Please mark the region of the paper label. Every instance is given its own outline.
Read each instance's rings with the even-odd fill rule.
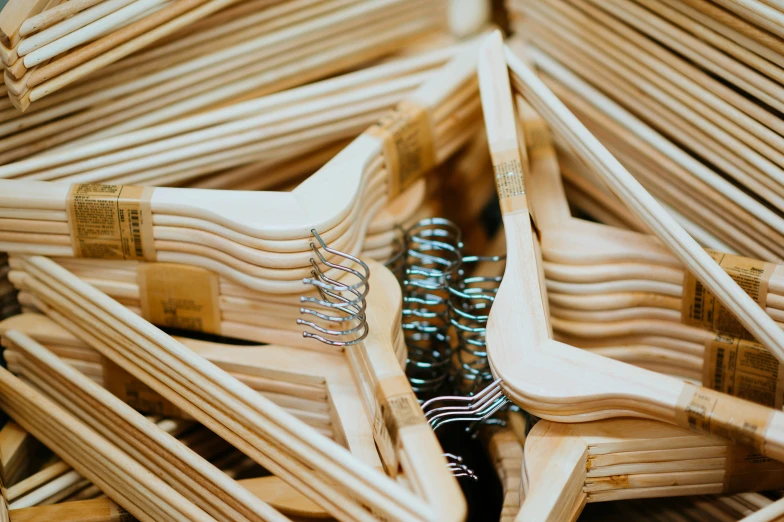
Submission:
[[[219,297],[219,278],[217,274],[203,268],[177,264],[161,263],[145,263],[138,265],[137,278],[139,284],[142,315],[145,319],[156,325],[216,334],[221,334],[221,321]]]
[[[711,434],[755,449],[764,454],[765,436],[773,410],[760,405],[722,394],[704,387],[699,387],[686,383],[676,406],[676,423],[682,427],[698,433]]]
[[[104,259],[155,260],[152,215],[149,203],[153,188],[117,185],[105,185],[93,183],[72,185],[67,196],[66,208],[71,240],[75,257]]]
[[[422,174],[432,169],[436,161],[433,132],[427,109],[409,101],[404,101],[369,128],[366,132],[371,135],[382,139],[386,165],[389,177],[389,197],[394,197],[404,190]]]
[[[525,194],[525,190],[524,175],[517,150],[504,153],[496,153],[492,154],[492,159],[498,196],[502,201],[509,198]]]
[[[389,472],[397,474],[397,452],[399,445],[401,431],[408,427],[427,424],[426,420],[410,384],[405,376],[400,376],[386,379],[379,382],[376,392],[376,396],[379,406],[374,417],[374,432],[377,437],[377,442]]]
[[[688,270],[684,275],[682,309],[682,321],[687,324],[745,339],[753,340],[753,337],[728,309],[723,306]],[[711,256],[744,291],[765,310],[769,281],[775,268],[774,264],[729,254],[725,254],[706,249]]]
[[[765,456],[756,451],[737,445],[733,444],[728,447],[727,462],[724,486],[724,493],[735,493],[774,490],[784,488],[784,463]]]
[[[102,357],[104,387],[114,395],[138,411],[145,414],[185,419],[190,417],[154,390],[106,357]]]
[[[784,367],[765,347],[755,342],[719,334],[706,344],[703,369],[703,386],[772,408],[781,409],[784,398]]]

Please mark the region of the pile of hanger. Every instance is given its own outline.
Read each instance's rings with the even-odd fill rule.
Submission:
[[[11,419],[0,431],[0,521],[113,522],[120,520],[338,520],[459,521],[472,511],[460,491],[484,479],[465,455],[445,453],[437,439],[461,423],[483,444],[501,487],[500,519],[519,522],[638,518],[678,522],[770,521],[784,513],[784,377],[784,124],[784,6],[777,0],[505,0],[514,36],[505,42],[499,30],[460,42],[446,32],[468,33],[479,2],[394,0],[10,0],[0,14],[0,58],[5,70],[0,118],[0,410]]]
[[[754,476],[745,474],[756,465],[748,463],[759,459],[748,452],[715,438],[696,435],[685,430],[652,421],[623,419],[574,424],[560,424],[540,420],[528,431],[520,413],[506,412],[502,416],[505,426],[493,425],[483,426],[480,433],[501,482],[505,494],[500,520],[670,520],[682,522],[737,521],[772,505],[781,495],[775,489],[784,477],[784,466],[774,461],[764,462]],[[750,491],[762,488],[774,489],[763,494]],[[728,485],[737,492],[723,494]]]
[[[297,320],[300,316],[301,298],[319,296],[316,288],[308,292],[300,283],[298,294],[273,294],[247,288],[215,272],[182,264],[66,258],[53,258],[56,262],[137,313],[159,325],[223,335],[234,338],[267,343],[282,343],[288,346],[323,349],[324,345],[302,336]],[[386,261],[397,247],[397,225],[417,216],[417,201],[424,199],[423,183],[406,192],[398,205],[394,203],[378,213],[369,227],[364,250],[360,255],[363,259]],[[183,305],[173,312],[163,313],[155,302],[172,304],[179,300],[191,302],[197,299],[203,308],[196,313],[199,322],[195,324]],[[314,239],[314,243],[325,258],[334,256]],[[20,304],[30,305],[28,296],[23,292],[18,297]],[[186,284],[204,281],[209,291]],[[393,215],[390,211],[399,209],[405,212],[401,215]],[[16,258],[12,256],[10,263],[12,268],[16,266]]]
[[[189,450],[221,470],[214,473],[218,480],[234,479],[254,496],[269,501],[279,509],[291,515],[310,517],[323,515],[323,511],[273,476],[257,476],[261,471],[252,461],[208,430],[191,421],[150,417],[148,421],[163,433],[168,434]],[[70,503],[103,497],[100,489],[51,452],[38,448],[36,456],[18,446],[12,456],[36,459],[44,458],[43,463],[39,463],[24,475],[10,479],[5,495],[14,519],[19,510],[26,510],[27,516],[40,516],[47,511],[41,508],[48,505],[64,503],[63,510]],[[21,432],[31,439],[30,435],[14,423],[10,422],[14,432]],[[89,520],[89,510],[82,515],[81,520]]]
[[[129,311],[50,261],[40,257],[25,257],[24,277],[16,282],[35,295],[37,308],[44,310],[50,317],[174,404],[261,464],[309,496],[330,513],[350,512],[362,519],[363,506],[349,498],[360,498],[377,510],[387,510],[393,518],[406,518],[397,511],[416,512],[416,519],[429,519],[429,510],[437,508],[438,515],[463,509],[455,500],[457,486],[404,376],[399,355],[395,354],[392,327],[400,330],[399,314],[386,300],[395,301],[393,292],[368,295],[367,313],[370,333],[363,342],[346,348],[346,356],[362,389],[361,393],[369,419],[381,418],[385,429],[375,431],[374,436],[388,473],[397,476],[401,466],[410,487],[424,499],[385,479],[383,475],[262,397],[255,398],[249,388],[218,368],[238,366],[223,360],[217,366],[197,356]],[[379,265],[372,265],[373,272],[381,278],[377,287],[395,288],[395,277]],[[388,501],[391,496],[408,499],[404,507]],[[106,321],[97,336],[90,324],[96,321]],[[351,497],[333,484],[344,484],[354,490]],[[235,425],[238,413],[242,411],[244,428]],[[18,410],[11,410],[12,417],[20,423]],[[188,375],[188,389],[178,383]],[[412,422],[411,414],[420,415],[421,422]],[[159,368],[165,362],[168,369],[165,375]],[[217,359],[223,357],[222,349],[215,350]],[[4,337],[15,338],[11,330]],[[307,471],[306,462],[315,470]],[[403,396],[409,406],[403,408]],[[203,395],[209,388],[211,396]]]
[[[524,500],[519,516],[521,520],[542,520],[549,515],[554,520],[572,519],[584,509],[586,504],[624,500],[701,495],[727,495],[740,505],[732,503],[727,507],[736,509],[745,505],[740,514],[727,520],[736,520],[771,503],[754,492],[780,489],[784,475],[784,466],[776,461],[761,459],[752,452],[711,437],[699,435],[660,422],[630,419],[613,419],[579,424],[560,424],[542,420],[530,431],[524,443]],[[727,502],[719,501],[715,507]]]
[[[532,128],[517,122],[509,76],[517,92],[518,107],[524,109],[523,97],[584,165],[611,187],[613,193],[673,252],[722,303],[743,318],[743,324],[756,335],[775,356],[782,357],[776,338],[782,333],[774,321],[735,284],[661,208],[544,85],[531,68],[520,58],[519,49],[504,48],[498,33],[490,38],[480,53],[479,77],[485,120],[503,215],[507,246],[506,270],[490,313],[486,336],[489,361],[496,379],[495,388],[533,414],[554,422],[579,423],[622,416],[646,417],[750,445],[756,451],[773,458],[781,458],[780,411],[609,359],[554,340],[549,318],[542,251],[533,225],[539,219],[535,208],[529,207],[526,194],[534,164],[546,156],[536,149],[543,137]],[[491,386],[479,397],[463,401],[468,411],[479,411],[498,396]],[[559,501],[554,509],[561,509],[562,519],[568,519],[574,504]],[[554,488],[555,494],[562,499],[562,489]],[[573,490],[581,495],[581,484]],[[586,243],[597,240],[586,236]]]
[[[537,143],[528,147],[531,160],[529,191],[540,238],[551,322],[556,338],[573,345],[593,350],[597,353],[648,368],[699,381],[703,373],[705,344],[715,339],[714,329],[689,324],[683,301],[692,296],[684,295],[685,273],[677,259],[665,250],[659,241],[649,235],[619,227],[589,222],[572,217],[562,179],[578,183],[582,187],[593,187],[594,178],[563,148],[558,157],[545,123],[528,109],[520,113],[523,129],[536,129]],[[779,309],[782,302],[780,281],[783,268],[771,264],[765,307],[767,313],[780,324],[784,318]],[[591,210],[617,207],[618,201],[610,194],[603,194],[589,206]],[[767,266],[762,262],[740,258],[738,262],[758,266]],[[612,211],[596,213],[599,218]],[[740,332],[724,331],[736,335]]]
[[[348,362],[338,354],[318,353],[292,347],[271,345],[257,346],[232,345],[182,338],[183,344],[230,374],[328,438],[338,441],[357,455],[376,454],[364,447],[373,428],[360,414],[362,407],[359,391],[353,383]],[[130,402],[133,394],[139,395],[132,403],[140,411],[150,414],[187,417],[170,403],[118,369],[87,344],[72,335],[45,316],[37,313],[25,313],[0,322],[0,332],[12,330],[25,334],[39,342],[56,355],[89,378]],[[24,360],[23,355],[10,346],[5,351],[8,368],[16,374]],[[306,361],[295,366],[293,361]],[[374,463],[378,465],[377,454]]]
[[[784,126],[781,119],[784,70],[784,10],[777,2],[710,2],[703,0],[636,0],[612,5],[592,0],[559,0],[544,3],[518,0],[507,2],[518,34],[529,41],[529,56],[545,82],[651,193],[691,224],[689,232],[723,242],[739,253],[775,263],[782,259],[784,158],[781,154]]]
[[[0,169],[0,177],[79,183],[86,182],[258,190],[290,186],[299,182],[302,175],[314,172],[346,145],[346,141],[354,138],[418,87],[460,50],[461,43],[415,53],[324,80],[220,107],[193,115],[185,115],[164,123],[145,125],[142,130],[131,130],[81,143],[62,147],[59,152],[3,165]]]
[[[133,251],[118,256],[200,266],[252,290],[278,294],[299,292],[301,279],[309,275],[310,250],[308,237],[315,228],[331,246],[353,255],[361,251],[369,222],[390,197],[407,188],[422,174],[424,166],[442,163],[473,135],[479,108],[474,71],[475,47],[470,46],[437,72],[438,77],[424,84],[404,102],[403,117],[412,117],[407,111],[413,110],[422,128],[421,160],[412,171],[410,162],[401,164],[398,154],[384,150],[387,145],[396,146],[390,133],[375,126],[355,140],[322,168],[291,192],[252,192],[165,188],[146,189],[135,201],[146,208],[141,211],[142,226],[132,230]],[[68,206],[70,190],[77,194],[102,194],[105,189],[86,184],[74,186],[33,181],[1,180],[0,188],[3,194],[0,203],[1,250],[11,253],[27,253],[61,257],[75,256],[74,248],[90,249],[89,241],[73,238],[84,233],[80,224],[71,232],[75,205]],[[394,125],[401,112],[392,113],[390,124]],[[101,256],[106,257],[104,246],[99,246]]]
[[[83,135],[118,124],[138,125],[131,122],[141,116],[157,119],[219,102],[275,89],[275,85],[299,83],[372,59],[421,34],[438,30],[444,23],[444,5],[439,2],[420,3],[407,0],[387,0],[370,5],[348,0],[278,2],[274,0],[179,0],[171,2],[160,0],[39,1],[11,0],[0,16],[5,85],[9,100],[18,109],[35,111],[34,125],[53,123],[56,116],[69,115],[70,123],[60,119],[59,128]],[[102,123],[96,123],[97,112],[112,116]],[[78,118],[93,129],[76,130]],[[55,143],[74,138],[55,138]],[[115,110],[105,111],[114,104]]]

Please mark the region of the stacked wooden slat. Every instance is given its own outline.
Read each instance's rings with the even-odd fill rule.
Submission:
[[[329,79],[236,103],[163,123],[145,125],[143,129],[95,139],[88,144],[63,147],[59,152],[4,165],[0,169],[0,178],[29,179],[75,183],[87,182],[259,190],[288,186],[301,180],[303,175],[313,173],[367,127],[417,88],[460,49],[458,44],[397,59]]]
[[[676,506],[682,509],[694,502],[695,517],[701,514],[708,519],[737,520],[769,504],[765,496],[752,494],[756,488],[779,489],[783,475],[782,463],[762,459],[742,447],[735,447],[713,437],[699,436],[681,429],[647,420],[617,419],[579,424],[559,424],[541,420],[530,432],[525,442],[524,455],[524,501],[517,520],[539,520],[546,516],[561,520],[577,517],[587,504],[632,499],[657,499],[642,506]],[[725,497],[714,497],[718,502],[708,501],[704,495],[729,494]],[[613,507],[595,509],[594,513],[613,513]],[[685,496],[682,500],[662,498]]]
[[[651,369],[700,381],[703,373],[705,346],[715,338],[716,332],[689,322],[689,307],[697,296],[689,294],[690,283],[683,266],[650,235],[605,224],[590,223],[572,216],[563,182],[569,181],[597,196],[590,208],[599,217],[614,216],[608,220],[615,224],[636,223],[611,194],[591,189],[596,178],[584,177],[589,172],[564,150],[558,157],[544,123],[534,115],[523,119],[523,128],[538,139],[529,146],[528,155],[539,159],[532,162],[528,187],[540,237],[551,323],[557,339],[611,357]],[[781,266],[738,257],[738,262],[767,268],[770,278],[764,304],[766,312],[780,324],[784,316],[779,311]],[[740,335],[742,328],[735,331],[720,330],[731,335]]]
[[[332,247],[353,255],[361,251],[369,222],[388,199],[401,174],[397,165],[386,165],[381,141],[371,129],[352,142],[325,166],[290,193],[250,192],[156,188],[150,195],[150,214],[146,227],[152,223],[153,244],[142,247],[155,249],[157,261],[188,264],[212,270],[245,287],[269,293],[299,293],[301,279],[310,274],[310,235],[315,228]],[[66,256],[74,255],[66,212],[69,186],[30,181],[4,180],[0,182],[2,193],[2,250],[8,252]],[[476,118],[479,108],[474,77],[475,47],[469,46],[439,71],[447,79],[434,78],[424,84],[410,97],[431,113],[426,124],[432,128],[432,161],[441,164],[475,133]],[[417,179],[412,173],[405,181],[408,185]]]
[[[780,361],[782,357],[779,326],[699,247],[557,98],[527,65],[524,50],[503,45],[499,34],[492,35],[480,51],[479,76],[487,135],[495,170],[507,242],[506,270],[489,315],[486,334],[488,359],[496,381],[484,391],[505,396],[530,412],[552,422],[553,453],[543,459],[538,476],[524,476],[524,483],[543,493],[544,502],[527,495],[517,520],[574,520],[587,497],[584,489],[588,456],[595,455],[592,444],[573,444],[554,432],[584,429],[589,421],[622,422],[615,417],[641,417],[663,421],[666,429],[675,429],[671,425],[699,433],[702,442],[715,441],[709,434],[750,446],[748,450],[779,460],[780,411],[601,356],[555,339],[550,318],[543,252],[563,230],[565,238],[561,250],[566,265],[591,265],[581,244],[592,246],[599,255],[619,252],[630,245],[605,250],[605,236],[589,233],[596,229],[589,223],[570,235],[568,209],[546,200],[540,208],[533,203],[541,197],[531,187],[540,163],[552,163],[555,156],[541,128],[529,126],[528,112],[539,113],[552,131],[586,168],[590,169],[660,240],[661,253],[677,258],[751,330]],[[537,222],[551,222],[539,213],[551,210],[561,221],[546,240]],[[484,397],[464,409],[481,413]],[[559,485],[553,485],[547,474],[564,477]],[[638,440],[627,448],[633,453],[643,449]],[[645,465],[648,455],[630,455]],[[624,427],[617,435],[630,437],[631,431]],[[552,456],[566,459],[554,465]],[[616,470],[602,470],[612,477]]]
[[[339,442],[358,455],[374,454],[362,445],[372,431],[371,423],[357,414],[361,410],[358,390],[352,385],[350,371],[346,360],[336,354],[318,354],[291,347],[268,345],[261,347],[230,345],[182,338],[184,344],[216,365],[225,368],[233,376],[324,435]],[[42,315],[26,313],[8,319],[0,324],[0,331],[16,330],[34,338],[59,357],[97,383],[128,399],[135,393],[141,397],[132,404],[141,411],[152,414],[184,415],[167,401],[145,388],[137,381],[130,380],[104,359],[91,347]],[[12,347],[5,352],[9,369],[15,373],[25,357]],[[379,464],[377,455],[374,461],[370,457],[368,462]],[[295,366],[292,361],[307,361]]]
[[[180,408],[247,453],[265,467],[277,474],[330,511],[343,509],[359,513],[343,496],[326,499],[310,487],[318,482],[322,474],[359,484],[349,477],[364,474],[362,489],[369,488],[364,492],[355,493],[385,505],[383,499],[371,491],[384,476],[372,473],[366,464],[348,457],[339,446],[331,446],[311,429],[268,402],[254,399],[248,388],[205,361],[197,363],[216,378],[224,383],[209,385],[217,395],[208,401],[220,401],[220,407],[199,406],[183,399],[199,392],[194,386],[195,373],[189,377],[189,391],[177,385],[170,374],[166,377],[149,366],[150,359],[145,354],[140,358],[122,348],[122,359],[112,359],[118,364]],[[388,472],[397,476],[400,465],[413,490],[439,507],[417,509],[418,517],[427,518],[427,509],[437,509],[439,516],[448,509],[440,504],[447,501],[453,509],[461,509],[455,503],[455,496],[447,492],[450,487],[457,487],[450,475],[431,430],[427,425],[401,369],[401,361],[394,354],[392,329],[400,329],[399,312],[383,302],[390,293],[382,291],[368,301],[368,319],[371,333],[365,341],[346,351],[356,379],[361,382],[362,394],[369,418],[376,418],[389,400],[400,400],[401,394],[407,387],[408,402],[415,410],[408,411],[401,418],[384,416],[384,424],[389,426],[389,432],[383,430],[374,434]],[[98,301],[81,301],[86,308],[70,310],[59,305],[61,298],[72,299],[74,294],[60,294],[60,298],[39,284],[29,270],[34,266],[29,262],[46,264],[57,273],[68,274],[56,265],[42,258],[24,258],[25,276],[18,283],[36,296],[36,306],[110,358],[104,334],[93,336],[85,328],[88,324],[78,317],[96,305]],[[291,434],[286,437],[286,451],[280,441],[274,442],[276,449],[265,449],[250,441],[259,436],[271,441],[276,441],[278,431],[247,410],[244,418],[254,419],[255,427],[249,431],[235,431],[226,415],[231,403],[225,393],[217,390],[224,386],[247,390],[242,395],[243,410],[254,404],[261,406],[286,426],[298,425],[296,440],[305,440],[311,449],[292,443]],[[134,323],[147,331],[145,338],[149,339],[152,327],[119,305],[69,274],[66,278],[89,294],[99,299],[101,307],[111,307],[113,317],[118,314],[124,318],[123,323],[129,326]],[[312,451],[319,447],[324,448],[330,447],[330,460],[344,463],[337,468],[332,465],[316,466],[317,471],[309,472],[294,464],[292,458],[308,460],[322,458]],[[375,264],[371,269],[383,278],[375,283],[377,288],[397,289],[395,276]],[[421,416],[421,424],[388,424],[400,422],[410,423],[413,412]],[[110,336],[115,336],[127,328],[116,323],[111,332],[105,332]],[[159,333],[156,336],[173,348],[178,344]],[[395,487],[395,495],[412,495],[389,483],[389,487]],[[182,356],[193,357],[183,348],[178,348]],[[286,453],[305,451],[297,456],[285,457]],[[342,490],[333,486],[328,487],[335,493]],[[168,387],[161,387],[158,382],[169,382]],[[149,380],[150,374],[157,375],[156,380]],[[427,456],[419,453],[428,447]],[[138,367],[130,365],[133,360],[137,360]],[[264,455],[274,453],[272,460]],[[144,372],[136,371],[142,367],[147,368]],[[433,479],[440,474],[444,479]],[[423,482],[425,475],[430,482]],[[418,499],[414,503],[426,502]]]
[[[551,2],[508,1],[517,32],[528,41],[529,55],[544,80],[649,191],[679,214],[700,228],[744,255],[777,262],[782,256],[782,179],[784,159],[781,155],[783,125],[780,117],[782,88],[781,5],[758,2],[721,2],[717,5],[703,0],[637,0],[610,4],[589,0],[558,0]],[[773,18],[764,18],[747,6],[754,5]]]
[[[364,5],[350,0],[319,2],[308,0],[285,2],[274,0],[223,0],[207,2],[203,0],[106,0],[92,6],[85,3],[34,2],[34,7],[24,0],[12,0],[0,20],[6,34],[12,30],[2,54],[9,100],[19,108],[50,109],[57,105],[63,115],[63,101],[82,109],[109,100],[121,103],[133,113],[130,96],[135,96],[134,105],[146,100],[146,111],[135,110],[135,117],[157,108],[170,116],[179,110],[171,104],[187,105],[206,96],[214,102],[240,97],[282,81],[301,82],[378,55],[399,45],[404,40],[438,28],[444,19],[444,5],[437,1],[423,3],[393,0]],[[130,120],[129,114],[118,114],[91,130]],[[282,71],[293,60],[298,60],[300,78],[291,80],[292,71]],[[353,49],[346,48],[347,41],[352,41]],[[94,123],[97,113],[88,117]],[[282,72],[276,79],[272,71]]]

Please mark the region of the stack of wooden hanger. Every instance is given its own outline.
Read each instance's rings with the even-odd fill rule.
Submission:
[[[737,336],[742,332],[730,330],[731,325],[716,323],[707,329],[705,323],[696,327],[689,317],[689,306],[703,294],[689,293],[695,280],[685,274],[681,264],[653,236],[609,225],[588,222],[572,216],[561,177],[582,187],[592,187],[592,179],[584,176],[588,172],[565,150],[557,157],[547,126],[531,109],[523,106],[520,115],[523,129],[537,137],[536,143],[527,143],[531,166],[528,188],[540,238],[551,322],[556,339],[650,369],[699,381],[703,374],[705,345],[714,339],[717,330]],[[766,312],[780,324],[784,318],[779,309],[783,267],[754,260],[725,256],[727,265],[733,260],[743,265],[766,267],[770,276],[765,304]],[[604,194],[590,206],[591,210],[617,208],[619,203],[612,195]]]
[[[191,421],[150,417],[149,422],[163,432],[168,434],[221,471],[227,477],[218,478],[225,483],[226,478],[239,479],[239,484],[256,496],[269,501],[278,509],[291,515],[323,515],[323,511],[273,476],[255,476],[261,471],[252,461],[205,428]],[[28,473],[9,482],[6,495],[13,518],[16,511],[33,508],[26,512],[31,515],[47,511],[37,508],[54,504],[75,502],[103,497],[101,490],[45,448],[38,448],[38,455],[28,454],[24,457],[39,460],[43,454],[44,461],[33,467]],[[21,430],[15,423],[11,422],[16,431]],[[90,520],[86,513],[83,520]]]
[[[212,520],[225,512],[241,519],[264,518],[283,520],[287,519],[220,472],[192,451],[106,391],[102,390],[82,375],[82,383],[72,380],[70,409],[65,408],[3,369],[0,376],[4,388],[3,409],[78,471],[105,492],[118,499],[128,511],[141,520]],[[91,384],[102,393],[92,395],[92,406],[85,406],[85,398],[76,398],[80,392],[79,384]],[[32,350],[39,349],[39,355],[45,358],[52,354],[25,336],[19,335],[15,340]],[[78,373],[55,358],[59,371]],[[48,384],[57,387],[57,378],[50,374]]]
[[[773,500],[765,495],[748,491],[777,486],[784,478],[784,466],[770,461],[754,464],[760,458],[754,455],[744,463],[743,458],[748,452],[715,438],[696,435],[687,431],[657,422],[626,419],[566,425],[545,421],[539,421],[527,435],[519,413],[507,412],[503,417],[506,427],[484,426],[480,433],[498,473],[505,494],[501,520],[554,520],[618,520],[711,522],[736,521],[772,504]],[[726,477],[739,492],[718,496],[728,484]],[[755,476],[743,474],[756,465]],[[525,474],[525,481],[521,484],[521,469]],[[634,502],[622,499],[646,499]],[[736,466],[730,467],[729,458]]]
[[[670,499],[640,500],[625,501],[608,504],[593,504],[597,509],[587,509],[579,519],[585,522],[621,522],[629,520],[651,521],[674,520],[681,522],[736,522],[742,520],[746,522],[764,522],[771,519],[770,515],[764,513],[770,508],[775,506],[780,497],[776,491],[764,494],[752,493],[717,497],[713,496],[681,497]]]
[[[144,114],[160,120],[163,111],[172,115],[185,110],[185,105],[226,101],[285,83],[302,83],[306,78],[292,79],[292,74],[315,78],[378,56],[423,33],[435,31],[444,26],[445,3],[437,1],[423,3],[406,0],[388,0],[366,5],[349,0],[280,2],[273,0],[181,0],[170,2],[159,0],[113,0],[68,2],[11,0],[2,12],[0,26],[3,36],[2,60],[5,67],[5,84],[10,101],[19,109],[36,108],[38,124],[52,120],[52,108],[68,103],[58,111],[78,118],[81,110],[121,103],[127,113],[95,126],[96,114],[87,117],[94,128],[80,131],[82,135]]]
[[[508,416],[505,420],[506,426],[484,426],[478,431],[502,486],[503,498],[500,522],[513,522],[520,509],[521,503],[523,452],[523,445],[514,429],[509,427],[513,421]],[[517,413],[511,413],[508,415],[520,415]],[[524,441],[525,435],[523,431],[522,436]]]
[[[199,188],[224,188],[247,190],[277,189],[301,182],[303,175],[316,171],[351,140],[417,88],[461,49],[459,43],[406,56],[311,84],[240,102],[137,130],[93,140],[88,144],[64,147],[56,153],[4,165],[0,169],[1,178],[45,180],[74,183],[93,182],[158,186],[193,186]]]
[[[338,369],[331,357],[316,357],[323,365],[320,371],[309,368],[298,369],[299,380],[325,378],[329,381],[321,393],[334,402],[333,411],[326,413],[339,422],[327,432],[348,448],[360,460],[379,469],[382,465],[373,441],[372,423],[362,414],[363,406],[358,392],[351,384],[353,379],[346,368]],[[45,465],[41,470],[14,484],[8,495],[11,508],[16,509],[61,501],[93,498],[101,493],[80,475],[61,462]],[[160,428],[175,435],[186,445],[224,470],[231,477],[236,477],[256,464],[246,458],[240,458],[227,443],[203,428],[194,429],[194,422],[174,419],[164,419],[156,422]],[[239,484],[288,515],[324,517],[328,514],[276,477],[268,477],[242,480]],[[34,358],[11,339],[21,335],[22,342],[30,346],[30,338],[18,330],[5,338],[6,353],[13,359],[11,366],[14,372],[26,380],[41,383],[35,376]],[[22,326],[36,331],[38,336],[47,338],[52,334],[51,342],[67,342],[78,344],[75,339],[45,318],[21,316],[10,327]],[[89,380],[88,376],[71,372],[67,382],[89,389],[96,398],[109,397],[106,391],[85,383]],[[72,359],[57,359],[53,350],[49,355],[50,363],[64,372],[66,364],[84,371],[84,365]],[[299,405],[293,402],[298,400],[294,396],[289,401],[289,407],[293,403],[312,424],[320,412],[308,411],[307,399],[299,399]],[[151,394],[141,392],[139,400],[132,404],[142,411],[157,400]],[[276,347],[271,347],[271,353],[266,357],[256,357],[255,365],[276,358],[282,361],[284,357]],[[68,395],[67,390],[51,394],[52,386],[40,388],[50,398],[57,400]],[[274,364],[257,367],[246,365],[252,371],[274,373],[277,369]],[[243,358],[227,353],[222,362],[225,366],[233,357],[238,368],[243,364]],[[297,386],[297,382],[287,383],[280,378],[278,388]],[[303,359],[295,350],[289,350],[286,357]],[[70,350],[70,356],[79,350],[75,345],[56,349]],[[318,387],[310,385],[310,397],[317,396]],[[267,393],[272,396],[285,400],[284,394]],[[274,381],[268,378],[267,388],[274,387]],[[325,432],[323,419],[318,431]],[[306,385],[300,384],[300,393],[305,391]],[[222,346],[218,348],[231,350],[232,347]],[[257,381],[263,383],[263,378],[256,377]],[[118,395],[127,399],[131,395]]]
[[[372,437],[372,426],[361,413],[363,408],[359,390],[352,382],[351,371],[345,356],[327,353],[315,353],[292,347],[271,345],[259,346],[233,345],[181,338],[183,344],[210,361],[327,437],[339,442],[361,458],[368,454],[367,461],[379,465],[377,452],[367,448],[367,440]],[[25,334],[39,342],[63,360],[96,382],[132,403],[139,411],[174,416],[185,416],[168,402],[119,370],[87,344],[72,335],[45,316],[34,313],[24,313],[0,322],[0,332],[14,330]],[[24,358],[10,346],[6,349],[5,356],[9,369],[15,373]],[[404,352],[395,356],[405,360]],[[139,399],[132,399],[133,394],[139,395]]]
[[[524,470],[524,501],[517,520],[571,520],[582,511],[587,503],[680,496],[725,494],[748,509],[759,509],[771,503],[753,492],[780,489],[784,478],[784,464],[761,457],[753,452],[712,437],[698,435],[682,429],[655,421],[628,419],[613,419],[579,424],[561,424],[541,420],[531,431],[525,441]]]
[[[296,323],[301,313],[301,297],[318,297],[317,289],[310,290],[300,283],[299,293],[278,295],[249,289],[214,272],[182,264],[64,258],[55,258],[56,262],[142,316],[158,325],[222,335],[256,342],[284,344],[290,346],[323,350],[324,345],[302,337],[302,327]],[[361,253],[362,258],[385,260],[394,253],[396,235],[395,224],[407,222],[409,215],[393,216],[383,210],[376,216],[375,223],[388,224],[387,229],[366,238],[367,249]],[[419,209],[413,205],[417,198],[404,202],[406,215]],[[18,298],[23,305],[32,306],[28,295],[24,291]],[[325,256],[331,257],[314,238],[313,242]],[[17,258],[11,257],[11,267],[18,267]],[[207,287],[195,286],[197,280]]]
[[[400,295],[394,275],[380,265],[372,264],[373,285],[382,291],[368,294],[367,315],[369,330],[367,339],[344,348],[355,382],[359,382],[366,415],[373,420],[373,436],[386,471],[416,492],[389,481],[383,475],[262,397],[255,395],[249,388],[170,338],[107,297],[43,257],[25,257],[23,276],[16,281],[36,298],[36,306],[61,325],[165,398],[309,497],[331,514],[348,512],[361,519],[364,509],[344,493],[340,483],[352,489],[352,496],[377,510],[387,510],[391,519],[453,519],[462,516],[459,490],[401,368],[401,358],[395,351],[394,331],[400,329],[399,315]],[[231,351],[219,346],[210,357],[217,361],[226,355],[219,365],[233,372],[242,365],[231,353],[241,361],[247,356],[235,354],[252,348],[239,347]],[[100,334],[94,335],[88,324],[105,321]],[[390,497],[407,499],[404,507],[396,507]],[[236,425],[239,412],[243,412],[243,429]],[[187,389],[178,383],[187,375]],[[160,364],[167,364],[167,373],[161,373]],[[209,376],[209,383],[197,375]],[[203,395],[209,388],[211,396]]]
[[[410,186],[428,168],[443,162],[474,134],[479,106],[474,73],[475,47],[470,46],[441,69],[386,120],[361,135],[320,170],[289,193],[225,191],[166,188],[145,189],[134,201],[141,206],[141,225],[131,223],[133,243],[124,247],[101,242],[100,254],[86,252],[96,245],[79,239],[77,248],[85,252],[75,253],[68,224],[74,222],[77,203],[68,211],[69,190],[74,190],[75,199],[88,194],[101,194],[108,189],[83,183],[71,189],[65,184],[9,180],[0,180],[2,224],[0,250],[12,253],[29,253],[68,257],[105,256],[187,264],[212,270],[231,281],[252,290],[277,294],[301,292],[301,278],[309,276],[310,242],[311,230],[319,230],[330,245],[353,255],[361,251],[370,220],[389,199]],[[399,126],[401,121],[413,129],[414,139],[421,140],[419,148],[399,150],[388,126]],[[77,226],[76,233],[82,235],[94,229],[91,225]],[[414,150],[418,158],[409,157]]]
[[[530,176],[530,156],[521,154],[527,143],[534,143],[537,136],[518,132],[507,65],[517,92],[537,111],[583,163],[608,184],[616,195],[685,265],[778,358],[784,358],[780,343],[781,331],[774,321],[699,247],[560,102],[513,50],[503,48],[500,35],[493,35],[480,54],[479,79],[485,119],[502,209],[507,243],[507,262],[504,278],[491,311],[487,329],[488,357],[499,388],[506,396],[537,416],[558,422],[577,423],[623,416],[647,417],[752,446],[754,450],[773,458],[782,458],[782,413],[773,409],[620,362],[553,340],[548,315],[541,250],[532,224],[524,180]],[[471,403],[468,408],[476,409],[485,405]]]
[[[778,2],[710,2],[703,0],[638,0],[613,4],[591,0],[559,0],[544,2],[508,1],[519,36],[530,39],[530,56],[545,82],[650,192],[686,219],[745,256],[777,262],[782,259],[784,173],[782,105],[784,11]]]

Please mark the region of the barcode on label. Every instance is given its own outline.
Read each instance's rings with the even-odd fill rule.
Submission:
[[[696,284],[694,304],[693,312],[693,316],[696,320],[702,318],[702,312],[704,296],[703,285],[697,280]]]
[[[722,347],[718,347],[716,355],[716,365],[714,377],[714,384],[713,389],[722,390],[724,389],[724,368],[723,361],[724,363],[725,349]]]
[[[143,259],[142,239],[140,221],[140,214],[138,210],[129,210],[129,216],[133,242],[136,256]]]

